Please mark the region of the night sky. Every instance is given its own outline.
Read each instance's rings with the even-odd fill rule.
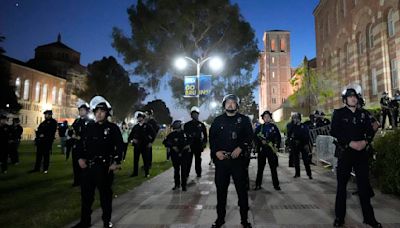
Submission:
[[[62,42],[81,53],[81,65],[86,65],[105,56],[113,55],[123,64],[122,59],[111,46],[111,33],[113,26],[119,27],[128,33],[130,28],[126,9],[137,1],[131,0],[1,0],[0,7],[0,34],[7,38],[2,45],[8,56],[24,61],[33,58],[35,47],[56,41],[59,32],[62,36]],[[262,38],[264,31],[276,29],[287,30],[291,31],[291,66],[298,66],[304,57],[312,58],[316,56],[315,44],[314,18],[312,12],[320,0],[235,0],[231,2],[238,3],[244,17],[254,29],[259,43],[259,48],[263,49]],[[155,97],[165,97],[162,93],[171,93],[168,91],[148,97],[151,101]],[[175,117],[187,119],[186,115],[174,113]],[[253,76],[257,77],[258,65],[254,69]],[[127,70],[133,67],[125,65]],[[168,105],[171,110],[172,102]]]

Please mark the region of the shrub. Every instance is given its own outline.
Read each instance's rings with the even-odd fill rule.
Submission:
[[[377,179],[378,185],[382,192],[386,193],[390,193],[400,195],[400,129],[392,132],[387,132],[384,136],[378,137],[375,139],[373,144],[375,149],[377,152],[376,157],[376,161],[372,170],[373,174]]]

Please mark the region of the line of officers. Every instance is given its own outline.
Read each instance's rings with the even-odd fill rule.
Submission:
[[[0,114],[0,149],[1,147],[0,156],[0,164],[2,174],[7,174],[8,170],[8,164],[10,160],[13,165],[19,165],[19,156],[18,149],[23,131],[23,129],[20,124],[20,119],[8,115],[4,113],[5,114]],[[12,121],[9,120],[12,119]]]

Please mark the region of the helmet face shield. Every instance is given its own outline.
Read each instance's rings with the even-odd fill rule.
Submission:
[[[240,101],[239,97],[233,94],[230,94],[226,95],[223,99],[222,103],[223,109],[224,109],[228,112],[233,113],[239,109]],[[226,106],[226,102],[229,100],[234,101],[236,103],[236,107],[235,109],[229,108],[227,110]]]
[[[102,109],[107,111],[110,116],[113,114],[111,105],[110,104],[104,97],[100,96],[96,96],[92,98],[89,105],[91,110],[93,110],[94,113],[96,109]]]

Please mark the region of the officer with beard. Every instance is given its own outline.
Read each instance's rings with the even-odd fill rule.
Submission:
[[[81,182],[81,173],[82,171],[80,167],[78,162],[79,154],[83,154],[83,141],[89,124],[95,123],[94,121],[88,117],[89,112],[90,108],[88,104],[81,101],[78,105],[79,117],[73,122],[72,127],[72,134],[71,138],[72,150],[72,156],[73,178],[73,186],[79,186]]]
[[[191,151],[188,158],[188,163],[187,176],[189,176],[193,158],[193,154],[195,158],[195,169],[197,177],[201,177],[202,170],[201,167],[201,155],[206,145],[207,141],[207,131],[204,123],[199,121],[199,109],[196,105],[191,108],[191,113],[192,120],[184,124],[184,129],[185,133],[190,139],[191,143],[190,147]]]
[[[371,142],[374,135],[374,130],[368,113],[358,105],[360,99],[359,95],[359,91],[352,87],[348,87],[342,94],[342,100],[346,107],[335,110],[333,114],[331,128],[331,135],[337,139],[336,148],[337,146],[336,155],[338,157],[337,170],[337,190],[335,208],[336,217],[334,221],[334,227],[343,227],[345,222],[347,191],[347,183],[350,177],[353,167],[356,175],[356,180],[364,221],[364,223],[376,228],[383,227],[380,223],[376,221],[370,200],[371,194],[371,189],[369,181],[368,153],[367,148]]]
[[[91,207],[94,201],[95,189],[98,189],[100,197],[100,203],[103,211],[102,218],[104,227],[112,227],[111,219],[112,209],[112,185],[115,171],[120,168],[120,164],[122,156],[123,142],[121,133],[117,125],[108,121],[108,117],[112,115],[111,105],[101,96],[96,96],[91,100],[90,105],[95,116],[95,123],[88,124],[83,136],[84,138],[83,149],[79,155],[78,163],[82,170],[81,195],[81,219],[79,223],[73,227],[78,228],[91,227]]]
[[[35,140],[37,149],[35,166],[34,169],[29,172],[31,173],[40,171],[40,167],[43,159],[43,171],[46,175],[48,173],[50,154],[51,149],[52,151],[52,145],[55,138],[55,134],[57,129],[57,121],[52,118],[53,113],[52,110],[46,110],[44,113],[45,119],[39,126],[36,132],[36,138]]]
[[[211,155],[214,161],[216,169],[215,172],[215,182],[217,190],[217,218],[211,228],[221,227],[225,222],[226,208],[228,187],[230,183],[230,177],[232,176],[238,196],[238,204],[240,208],[241,223],[244,228],[250,228],[252,227],[248,220],[248,212],[249,208],[248,203],[246,157],[247,150],[253,139],[253,131],[250,119],[246,116],[238,113],[240,99],[235,95],[229,94],[224,97],[222,104],[225,113],[215,118],[211,126],[209,135]]]
[[[150,162],[151,144],[154,140],[153,138],[155,134],[153,129],[149,123],[145,122],[145,114],[140,111],[137,115],[137,119],[138,123],[133,127],[127,141],[132,142],[134,149],[134,153],[133,172],[129,177],[134,177],[138,176],[139,165],[139,161],[140,155],[142,156],[145,174],[145,177],[149,177]]]
[[[188,158],[190,151],[190,144],[189,139],[182,129],[182,120],[176,120],[171,124],[172,132],[168,134],[166,138],[164,139],[163,144],[170,150],[170,154],[172,162],[174,169],[174,180],[175,186],[174,184],[173,190],[179,189],[182,185],[182,191],[186,191],[187,178]]]
[[[272,121],[272,113],[268,111],[264,111],[261,117],[264,121],[264,124],[258,126],[255,131],[255,141],[257,145],[257,149],[258,155],[257,157],[258,161],[258,166],[256,183],[255,190],[261,189],[263,174],[266,163],[266,159],[268,158],[268,162],[270,167],[273,185],[275,190],[281,190],[279,183],[277,172],[278,162],[278,158],[277,153],[281,143],[281,136],[279,130],[276,125]]]
[[[308,142],[309,144],[309,130],[307,126],[303,123],[301,123],[301,113],[292,113],[292,122],[289,124],[287,126],[288,141],[290,142],[290,149],[292,154],[293,162],[295,169],[295,174],[294,178],[300,177],[300,153],[305,167],[305,169],[309,179],[313,179],[312,177],[310,165],[309,147]]]

